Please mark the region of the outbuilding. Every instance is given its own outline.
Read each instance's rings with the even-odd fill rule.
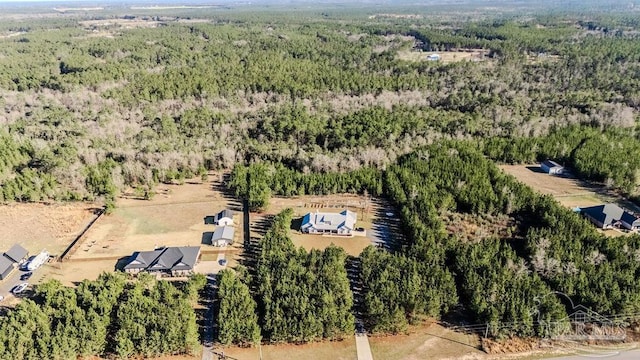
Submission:
[[[551,160],[544,160],[540,165],[541,169],[545,172],[551,175],[560,175],[565,173],[564,167],[555,162]]]
[[[213,246],[221,247],[233,244],[234,240],[235,232],[235,228],[230,226],[222,226],[217,228],[214,232],[212,236],[211,242]]]
[[[234,225],[233,218],[233,212],[227,209],[225,209],[218,213],[215,217],[214,221],[215,225],[222,226],[230,226]]]

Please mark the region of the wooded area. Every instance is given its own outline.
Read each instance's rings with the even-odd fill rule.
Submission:
[[[466,22],[434,17],[372,20],[359,13],[348,13],[349,22],[309,13],[304,17],[276,14],[229,14],[228,20],[214,16],[200,23],[158,22],[149,17],[136,17],[142,28],[88,27],[76,16],[58,20],[40,20],[28,26],[15,19],[2,26],[20,35],[0,39],[0,89],[3,108],[0,161],[0,201],[76,200],[103,197],[109,204],[118,192],[131,188],[149,198],[158,182],[180,182],[213,169],[230,169],[237,163],[274,162],[302,172],[344,172],[366,167],[383,169],[401,156],[438,139],[482,139],[493,159],[510,162],[532,161],[555,155],[582,175],[635,194],[640,180],[637,152],[637,115],[640,104],[640,46],[637,40],[637,21],[624,15],[592,14],[588,17],[566,14]],[[458,51],[477,48],[487,52],[483,59],[448,63],[399,60],[399,51]],[[559,139],[562,145],[550,148]]]
[[[198,328],[193,307],[204,284],[198,276],[180,288],[170,282],[156,280],[151,275],[142,274],[137,281],[128,282],[122,274],[103,273],[96,281],[85,280],[75,288],[66,287],[54,279],[37,286],[33,300],[25,299],[5,316],[0,317],[0,359],[65,359],[83,357],[112,355],[121,358],[137,356],[151,357],[166,354],[193,354],[199,352]]]

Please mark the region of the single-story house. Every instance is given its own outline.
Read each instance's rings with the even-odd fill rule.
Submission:
[[[2,280],[9,276],[14,269],[28,257],[28,251],[18,244],[15,244],[6,252],[0,257],[0,280]]]
[[[221,226],[225,226],[234,225],[233,222],[233,212],[227,209],[225,209],[218,213],[215,217],[214,221],[215,225]]]
[[[434,53],[427,56],[427,60],[430,61],[439,61],[441,58],[442,57],[438,54]]]
[[[211,242],[213,246],[219,247],[228,245],[233,244],[234,240],[235,232],[235,228],[231,226],[222,226],[217,228],[214,232],[212,236]]]
[[[640,221],[638,217],[619,207],[617,204],[609,204],[581,208],[581,214],[584,216],[601,229],[608,229],[616,227],[623,227],[632,230],[640,230]]]
[[[544,160],[540,165],[541,169],[545,172],[551,175],[559,175],[564,174],[565,171],[563,166],[562,166],[555,162],[551,160]]]
[[[144,251],[136,252],[129,258],[128,262],[123,268],[125,272],[135,274],[144,271],[152,273],[166,273],[172,276],[183,276],[192,274],[195,265],[200,255],[200,246],[186,246],[184,247],[170,247],[162,248],[151,251]]]
[[[306,214],[303,218],[300,230],[304,233],[317,234],[352,235],[353,230],[355,229],[356,217],[356,213],[348,210],[344,210],[339,213],[324,213],[318,212]]]

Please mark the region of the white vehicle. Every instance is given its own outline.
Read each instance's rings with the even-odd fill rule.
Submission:
[[[0,302],[4,300],[4,296],[0,295]]]
[[[18,285],[17,285],[11,290],[13,294],[19,294],[25,290],[28,286],[30,284],[26,283],[22,283]]]
[[[43,250],[43,251],[31,260],[26,264],[25,269],[29,271],[33,271],[40,267],[41,266],[47,261],[49,257],[49,253],[47,251]]]

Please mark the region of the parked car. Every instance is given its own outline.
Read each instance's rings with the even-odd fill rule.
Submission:
[[[23,281],[28,280],[33,274],[32,272],[28,272],[21,275],[20,279]]]
[[[29,285],[29,284],[25,282],[15,286],[11,291],[14,294],[19,294],[25,290]]]
[[[4,296],[0,295],[0,302],[4,300]]]

